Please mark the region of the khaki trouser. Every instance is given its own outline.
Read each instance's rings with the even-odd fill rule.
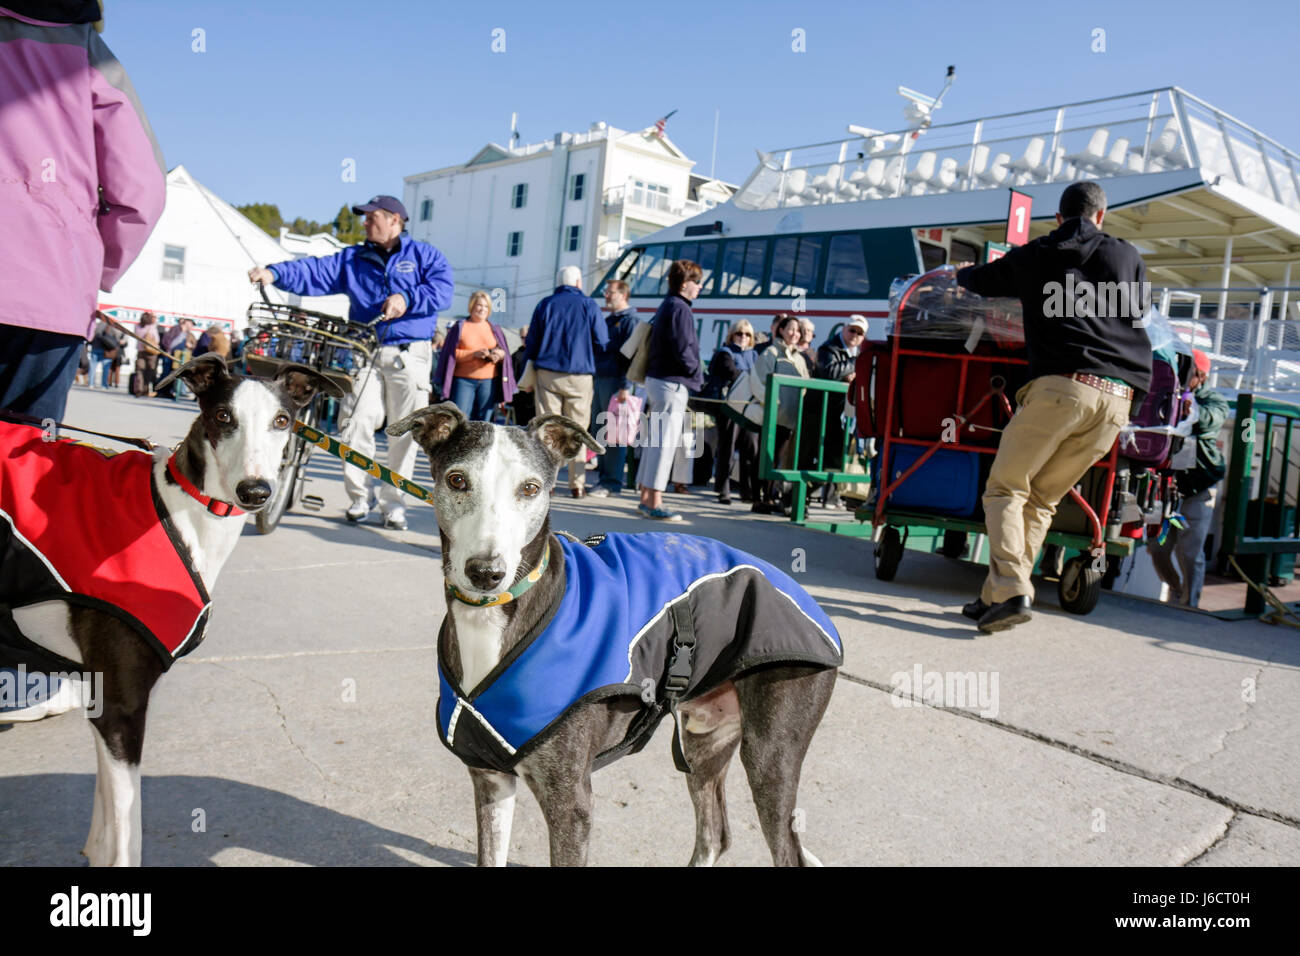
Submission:
[[[1002,435],[983,498],[990,552],[989,572],[980,595],[985,603],[998,603],[1020,595],[1034,597],[1030,576],[1037,555],[1059,502],[1096,462],[1109,452],[1128,417],[1130,400],[1056,374],[1037,378],[1016,394],[1019,407]],[[1106,515],[1098,515],[1104,525]]]
[[[383,346],[375,354],[376,367],[361,371],[354,384],[356,391],[345,396],[341,412],[340,437],[343,442],[370,458],[375,456],[375,433],[386,417],[390,424],[429,404],[432,366],[432,347],[429,341],[412,342],[404,353],[395,346]],[[387,467],[409,479],[413,479],[418,449],[412,431],[402,436],[389,439]],[[345,487],[351,503],[369,505],[371,481],[369,474],[358,467],[346,464],[343,469]],[[407,501],[404,493],[387,484],[380,484],[379,499],[383,514],[399,518],[403,513]]]
[[[592,375],[562,373],[537,367],[535,392],[536,414],[540,416],[551,414],[564,415],[584,427],[590,422],[594,388]],[[586,447],[582,445],[577,456],[569,464],[569,486],[571,490],[585,490],[586,464]]]

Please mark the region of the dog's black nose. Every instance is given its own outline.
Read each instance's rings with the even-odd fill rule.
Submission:
[[[264,479],[247,479],[236,485],[236,493],[241,505],[248,507],[259,507],[265,504],[272,494],[272,486]]]
[[[505,574],[504,563],[498,555],[483,557],[473,557],[467,560],[465,567],[465,572],[472,585],[477,589],[487,591],[496,589],[504,578]]]

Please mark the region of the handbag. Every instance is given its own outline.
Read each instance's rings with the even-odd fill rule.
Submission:
[[[759,431],[762,425],[764,412],[763,399],[763,383],[755,368],[750,368],[739,376],[729,387],[725,396],[725,404],[719,407],[729,419],[750,431]]]
[[[645,381],[649,354],[649,338],[651,323],[647,322],[638,322],[620,349],[620,353],[631,361],[625,376],[630,380],[643,385]]]

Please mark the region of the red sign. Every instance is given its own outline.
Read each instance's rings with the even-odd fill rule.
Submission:
[[[1011,189],[1009,210],[1007,223],[1006,242],[1013,247],[1025,244],[1029,238],[1032,198],[1028,195]]]

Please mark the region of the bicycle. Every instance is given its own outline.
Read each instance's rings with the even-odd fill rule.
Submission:
[[[271,303],[263,287],[259,287],[262,302],[253,302],[248,309],[248,337],[242,357],[249,375],[272,378],[287,364],[299,364],[313,368],[335,381],[348,393],[354,390],[357,377],[373,368],[373,356],[378,346],[376,334],[371,326],[350,322],[339,317],[296,307]],[[256,529],[263,534],[270,534],[296,501],[308,510],[319,511],[325,503],[319,496],[305,494],[306,466],[315,445],[295,434],[286,446],[273,497],[255,516]],[[298,422],[316,429],[321,420],[323,394],[318,394],[298,413]]]

